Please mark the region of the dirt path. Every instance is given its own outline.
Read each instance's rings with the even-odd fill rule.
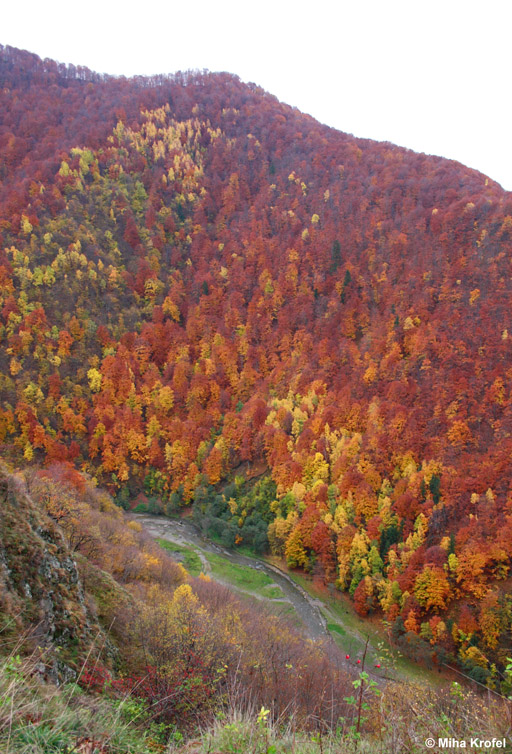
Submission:
[[[175,520],[144,514],[132,514],[134,518],[140,522],[152,537],[170,540],[181,545],[194,547],[200,559],[206,574],[211,569],[204,553],[209,552],[221,555],[231,562],[264,572],[271,577],[283,592],[287,601],[291,603],[297,614],[304,624],[306,632],[311,639],[329,639],[326,622],[320,610],[320,603],[311,597],[285,573],[275,566],[237,553],[233,553],[203,538],[197,528],[189,522]]]

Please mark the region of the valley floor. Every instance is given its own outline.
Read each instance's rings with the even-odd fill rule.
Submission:
[[[383,627],[378,623],[363,620],[356,615],[350,603],[340,595],[333,595],[327,589],[319,590],[307,575],[299,572],[284,572],[276,558],[263,559],[230,551],[203,537],[197,527],[189,521],[135,513],[133,517],[154,537],[161,541],[175,558],[179,560],[188,552],[195,553],[201,564],[201,570],[215,580],[253,598],[269,601],[277,611],[299,626],[311,639],[323,639],[336,642],[342,651],[350,655],[346,665],[358,669],[357,660],[362,657],[367,639],[369,635],[368,666],[376,679],[383,681],[398,681],[402,680],[426,682],[435,687],[447,685],[455,679],[452,673],[440,673],[418,665],[404,657],[393,648]],[[381,669],[374,669],[377,664],[381,665]],[[174,551],[172,546],[180,548]]]

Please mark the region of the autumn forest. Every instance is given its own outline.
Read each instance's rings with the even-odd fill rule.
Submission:
[[[432,664],[452,663],[479,682],[497,687],[509,654],[512,619],[512,196],[484,175],[454,162],[359,138],[328,128],[233,75],[193,72],[157,77],[113,78],[6,47],[0,49],[0,454],[10,467],[31,469],[45,479],[65,479],[105,489],[120,508],[189,516],[225,547],[275,555],[291,570],[304,571],[349,597],[360,616],[388,621],[396,641]],[[187,600],[186,585],[174,600]]]

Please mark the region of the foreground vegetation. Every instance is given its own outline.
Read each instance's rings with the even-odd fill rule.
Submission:
[[[269,709],[246,698],[241,688],[232,687],[229,694],[217,706],[215,714],[191,731],[181,731],[175,724],[160,720],[154,705],[140,695],[125,692],[116,683],[93,694],[82,674],[78,675],[77,682],[56,686],[43,681],[40,674],[40,657],[21,657],[13,652],[0,661],[0,750],[6,754],[46,754],[53,752],[92,754],[228,754],[339,754],[352,751],[364,754],[400,754],[404,752],[425,752],[424,740],[429,736],[461,739],[507,737],[512,722],[510,704],[503,700],[486,700],[454,684],[442,694],[412,686],[380,690],[364,679],[361,710],[359,715],[359,679],[354,680],[346,708],[346,714],[326,724],[315,717],[299,723],[292,713],[275,718]],[[450,747],[441,747],[436,752],[450,751]]]

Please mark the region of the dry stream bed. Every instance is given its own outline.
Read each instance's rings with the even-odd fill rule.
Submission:
[[[323,600],[311,595],[296,580],[276,566],[256,557],[249,557],[226,549],[205,538],[192,522],[133,512],[132,517],[140,523],[153,538],[169,543],[172,557],[172,545],[177,546],[176,559],[180,560],[184,552],[195,553],[198,567],[213,579],[255,599],[265,600],[270,603],[274,611],[281,612],[299,625],[308,638],[335,641],[342,650],[350,655],[349,663],[358,669],[357,660],[362,654],[365,642],[364,627],[356,624],[363,622],[345,610],[335,609],[330,600]],[[369,670],[378,662],[383,669],[374,671],[375,677],[386,679],[428,680],[438,685],[440,680],[438,676],[402,658],[396,658],[390,663],[390,650],[385,638],[373,629],[370,633]],[[346,613],[346,619],[339,612]]]

